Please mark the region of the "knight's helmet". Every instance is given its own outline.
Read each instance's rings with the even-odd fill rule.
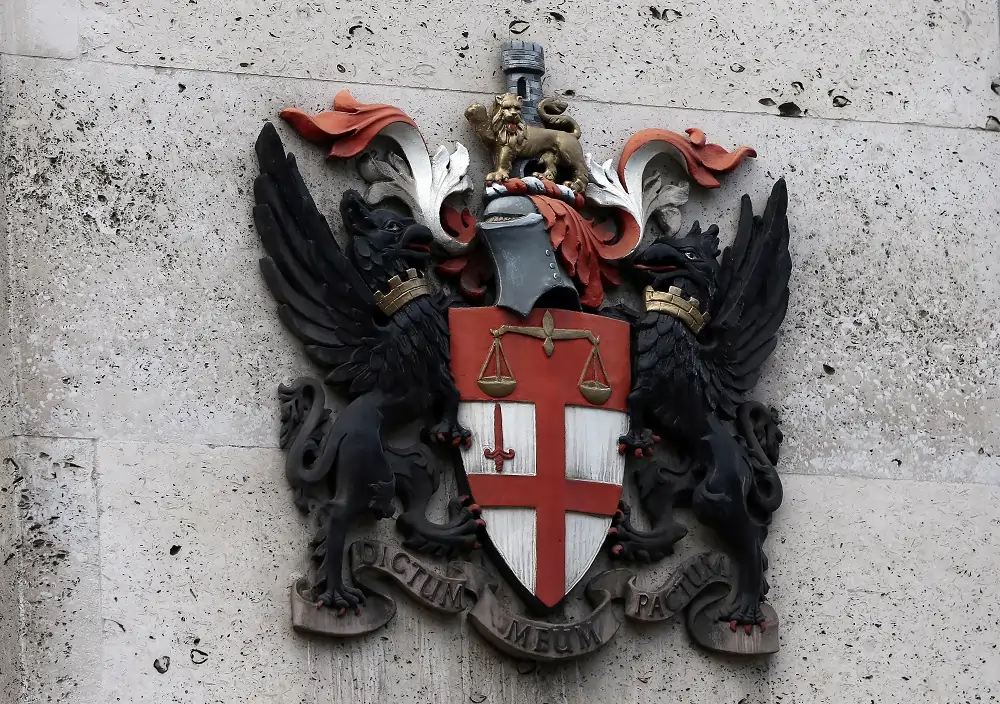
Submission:
[[[486,194],[488,202],[479,225],[479,236],[486,244],[494,263],[498,290],[496,305],[527,317],[533,307],[547,307],[580,310],[580,298],[572,280],[564,270],[550,239],[544,220],[530,199],[524,195],[493,193],[488,189]],[[537,108],[542,96],[542,79],[545,69],[543,48],[540,44],[514,40],[502,44],[502,68],[507,80],[507,90],[523,98],[522,111],[525,123],[541,127]],[[510,173],[517,177],[525,177],[535,169],[530,160],[517,160]]]
[[[515,40],[502,43],[502,67],[507,79],[507,92],[520,96],[523,100],[522,112],[526,123],[540,126],[537,109],[538,103],[542,98],[542,77],[545,72],[544,51],[540,44]]]

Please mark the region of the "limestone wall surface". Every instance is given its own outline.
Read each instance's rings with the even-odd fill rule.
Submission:
[[[1000,8],[995,0],[687,2],[666,5],[632,2],[377,0],[367,3],[326,0],[3,0],[0,10],[0,454],[0,701],[35,702],[502,703],[659,702],[749,704],[987,702],[1000,700],[1000,302],[1000,133],[986,129],[1000,113]],[[613,644],[574,664],[532,667],[499,656],[465,625],[406,604],[384,633],[344,643],[294,634],[288,615],[288,586],[307,568],[309,525],[294,511],[277,446],[277,385],[311,369],[279,322],[256,268],[261,251],[250,215],[256,132],[283,107],[324,110],[347,87],[360,101],[395,104],[413,116],[430,145],[460,141],[473,152],[473,178],[479,181],[489,167],[462,115],[465,106],[500,89],[499,42],[512,37],[539,41],[547,49],[546,93],[567,96],[593,155],[616,159],[627,137],[641,128],[700,128],[725,147],[748,144],[759,152],[713,193],[694,192],[683,221],[717,222],[731,238],[742,192],[761,207],[774,178],[788,179],[794,267],[789,315],[757,396],[782,412],[785,498],[768,541],[772,603],[781,617],[781,652],[752,662],[702,653],[690,645],[680,625],[642,629],[626,624]],[[340,193],[360,180],[279,124],[323,210],[333,215]],[[390,540],[389,527],[363,527]]]

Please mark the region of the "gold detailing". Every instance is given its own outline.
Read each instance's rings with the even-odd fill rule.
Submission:
[[[610,384],[600,381],[599,371],[607,383],[608,378],[606,369],[599,348],[599,338],[594,338],[591,352],[578,381],[578,389],[585,399],[595,405],[602,405],[610,398],[612,391]],[[590,379],[585,379],[589,369],[592,373]]]
[[[567,102],[549,97],[538,103],[539,118],[544,128],[526,124],[522,113],[523,100],[519,95],[509,93],[496,96],[489,109],[481,104],[473,104],[464,112],[480,140],[492,153],[496,169],[487,176],[487,183],[501,182],[509,178],[513,163],[519,159],[530,158],[537,160],[544,169],[531,175],[555,182],[559,170],[564,171],[568,179],[564,184],[577,193],[583,193],[588,185],[589,175],[584,154],[579,139],[581,133],[578,123],[566,114]]]
[[[686,300],[682,298],[683,292],[679,287],[670,286],[666,293],[654,290],[651,286],[647,286],[644,291],[645,307],[647,312],[658,311],[680,319],[694,334],[698,335],[710,320],[710,313],[701,313],[699,309],[700,301],[693,297]]]
[[[420,273],[415,268],[411,268],[406,271],[407,280],[403,280],[397,275],[388,280],[389,291],[384,294],[380,292],[375,292],[375,300],[378,307],[385,315],[390,316],[415,299],[430,294],[431,290],[427,280],[421,277]]]
[[[511,394],[516,387],[516,381],[511,372],[501,342],[501,333],[497,330],[491,330],[494,339],[480,372],[477,382],[481,390],[488,395],[495,398],[502,398]],[[487,367],[491,366],[491,361],[495,367],[494,374],[486,376]]]
[[[506,334],[516,334],[543,340],[542,349],[549,358],[554,353],[556,341],[587,339],[591,344],[591,351],[579,378],[577,386],[582,396],[591,404],[602,405],[610,398],[612,391],[599,347],[600,339],[590,331],[586,330],[556,328],[551,313],[546,310],[540,327],[504,325],[495,330],[491,330],[494,339],[480,372],[477,382],[483,392],[494,398],[502,398],[512,394],[517,384],[502,348],[502,337]],[[487,370],[491,366],[493,374],[487,376]]]

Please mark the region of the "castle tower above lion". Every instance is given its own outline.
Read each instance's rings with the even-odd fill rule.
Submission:
[[[516,40],[502,43],[502,68],[506,76],[508,92],[518,95],[524,100],[522,110],[525,123],[541,127],[537,108],[542,96],[542,77],[545,73],[544,50],[540,44]]]

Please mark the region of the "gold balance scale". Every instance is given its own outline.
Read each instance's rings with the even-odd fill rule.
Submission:
[[[551,356],[555,348],[555,341],[586,339],[591,343],[591,350],[578,381],[578,388],[584,399],[595,405],[602,405],[610,398],[612,391],[599,346],[600,339],[588,330],[556,328],[551,312],[545,311],[541,327],[504,325],[492,331],[493,341],[480,372],[477,382],[483,392],[494,398],[504,398],[515,390],[517,382],[510,368],[502,346],[502,337],[506,334],[516,334],[543,340],[542,346],[546,356]]]

